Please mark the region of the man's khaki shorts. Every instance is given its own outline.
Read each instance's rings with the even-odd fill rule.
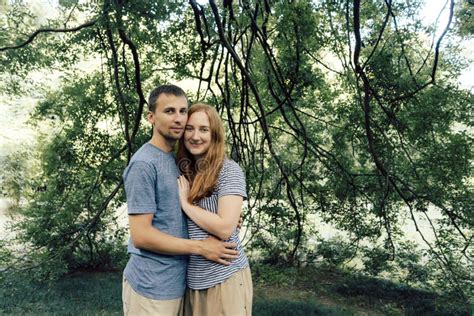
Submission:
[[[180,298],[172,300],[156,300],[144,297],[135,292],[125,278],[123,280],[123,287],[122,296],[124,315],[129,316],[148,315],[179,316],[183,316],[183,309],[184,299]]]

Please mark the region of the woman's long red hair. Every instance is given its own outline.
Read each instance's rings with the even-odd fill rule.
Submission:
[[[209,120],[211,136],[211,143],[209,149],[199,161],[195,160],[193,155],[184,147],[184,137],[180,139],[177,157],[178,166],[183,175],[187,178],[191,185],[189,200],[191,203],[199,200],[205,197],[210,196],[217,183],[219,174],[225,158],[225,134],[222,120],[216,110],[207,104],[199,103],[192,106],[188,112],[188,120],[195,112],[205,112]]]

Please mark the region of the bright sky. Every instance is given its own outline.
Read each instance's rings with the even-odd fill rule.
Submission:
[[[436,29],[435,37],[435,41],[437,40],[448,23],[450,0],[427,0],[424,7],[420,13],[426,25],[433,25],[438,17],[439,16]],[[464,40],[461,45],[462,47],[461,54],[470,60],[470,66],[463,71],[459,79],[460,85],[464,88],[474,92],[474,65],[473,61],[474,51],[474,39],[469,40]]]

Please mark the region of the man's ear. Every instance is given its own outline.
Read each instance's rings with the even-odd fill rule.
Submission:
[[[154,122],[154,113],[150,111],[148,111],[147,113],[147,117],[148,123],[149,121],[152,125]]]

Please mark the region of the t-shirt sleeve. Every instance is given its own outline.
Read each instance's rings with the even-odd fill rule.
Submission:
[[[156,185],[156,181],[155,172],[153,166],[143,161],[137,161],[131,163],[126,169],[123,175],[124,184],[128,210],[128,214],[138,214],[155,213],[157,208],[155,191]]]
[[[224,164],[220,173],[217,186],[217,197],[219,198],[228,195],[237,195],[242,196],[246,201],[247,197],[246,188],[246,183],[245,176],[240,166],[234,161],[228,160]]]

